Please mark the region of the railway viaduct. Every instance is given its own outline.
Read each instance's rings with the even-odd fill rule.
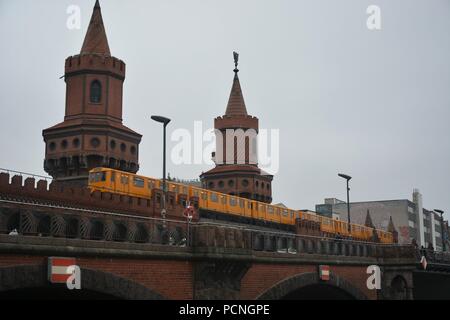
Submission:
[[[227,225],[195,218],[189,225],[182,215],[183,206],[174,202],[174,197],[169,193],[168,220],[159,219],[160,206],[157,197],[144,201],[134,198],[96,192],[91,194],[87,189],[63,187],[55,183],[48,185],[46,181],[27,178],[0,173],[0,298],[92,298],[143,299],[304,299],[309,298],[332,299],[373,299],[450,298],[450,257],[433,253],[419,253],[413,246],[385,245],[320,238],[308,235],[299,235],[266,229],[239,225]],[[63,285],[50,283],[47,276],[49,257],[73,257],[81,270],[81,290],[69,290]],[[378,265],[381,271],[381,289],[368,289],[366,282],[368,277],[367,270],[368,265]],[[425,270],[420,263],[422,254],[426,256],[428,262]],[[320,271],[329,267],[330,275],[327,280]],[[10,234],[16,228],[18,235]]]

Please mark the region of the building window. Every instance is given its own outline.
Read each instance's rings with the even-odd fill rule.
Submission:
[[[110,143],[110,148],[114,150],[116,146],[116,141],[115,140],[111,140]]]
[[[209,182],[208,187],[210,188],[208,189],[213,189],[214,187],[214,182]]]
[[[135,155],[136,153],[136,147],[134,146],[133,145],[130,149],[131,154]]]
[[[234,181],[233,180],[229,180],[228,182],[228,186],[231,187],[235,186],[234,185]]]
[[[245,187],[247,187],[249,183],[247,179],[244,179],[242,182],[242,186]]]
[[[67,140],[63,140],[61,143],[61,147],[62,149],[66,149],[68,145],[68,144]]]
[[[90,87],[90,102],[93,103],[100,103],[101,101],[101,83],[97,80],[93,80]]]
[[[415,225],[414,221],[409,220],[408,223],[410,227],[414,228],[415,226]]]
[[[73,141],[73,145],[76,149],[77,148],[80,146],[80,140],[77,138],[76,137]]]
[[[122,142],[120,148],[122,152],[125,152],[126,150],[126,145],[123,143]]]
[[[224,186],[224,182],[222,180],[218,182],[218,186],[221,188],[225,187]]]
[[[100,143],[100,140],[98,138],[94,137],[95,138],[92,138],[90,142],[92,147],[96,148],[99,147]]]

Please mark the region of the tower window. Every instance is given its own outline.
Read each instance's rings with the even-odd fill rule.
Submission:
[[[100,103],[101,101],[101,83],[97,80],[93,80],[90,87],[90,102],[93,103]]]

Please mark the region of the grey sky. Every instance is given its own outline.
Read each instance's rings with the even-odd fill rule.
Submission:
[[[223,0],[217,1],[173,0],[132,1],[102,0],[102,11],[112,55],[127,62],[127,76],[124,87],[124,124],[144,135],[140,148],[141,175],[161,176],[161,128],[149,119],[150,114],[161,114],[173,118],[170,129],[185,128],[192,130],[194,121],[202,120],[205,128],[213,126],[213,118],[224,113],[232,81],[232,50],[240,52],[240,78],[248,112],[260,118],[260,128],[280,128],[280,169],[273,181],[273,202],[282,202],[293,208],[312,208],[326,197],[345,198],[344,181],[336,176],[341,171],[353,175],[351,195],[352,201],[411,198],[412,189],[418,187],[423,194],[425,208],[450,210],[450,128],[448,124],[450,117],[450,2],[446,0],[417,1],[413,0],[315,0],[301,1]],[[0,0],[0,69],[2,73],[0,80],[0,167],[43,174],[44,145],[41,130],[64,120],[65,83],[58,78],[63,75],[65,57],[79,53],[95,0],[41,0]],[[168,170],[174,177],[193,178],[210,167],[205,165],[176,166],[169,163]],[[382,31],[369,31],[366,27],[366,9],[371,3],[381,7]],[[80,4],[82,24],[80,31],[66,29],[66,8],[72,4]]]

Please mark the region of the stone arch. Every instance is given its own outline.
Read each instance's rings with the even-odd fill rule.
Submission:
[[[85,289],[121,299],[132,300],[165,300],[166,298],[160,294],[132,280],[128,279],[106,272],[85,268],[81,268],[81,291]],[[0,283],[0,294],[3,292],[23,289],[40,288],[51,288],[52,284],[47,281],[47,270],[46,266],[38,265],[19,265],[17,266],[0,267],[0,279],[4,279]]]
[[[43,236],[50,236],[51,234],[51,218],[49,215],[43,214],[45,215],[40,215],[37,225],[37,231],[38,235]]]
[[[408,299],[408,287],[406,279],[402,276],[401,275],[397,275],[392,279],[390,287],[390,295],[392,299],[399,300],[404,300]]]
[[[302,273],[283,280],[279,282],[261,294],[256,298],[259,300],[278,300],[299,289],[309,286],[323,284],[339,288],[349,295],[358,300],[367,300],[368,297],[350,283],[344,279],[332,273],[329,280],[325,282],[320,280],[317,273]]]

